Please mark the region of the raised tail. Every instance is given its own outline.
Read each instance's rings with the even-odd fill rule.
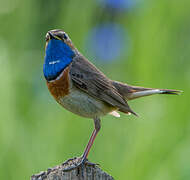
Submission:
[[[124,96],[127,100],[131,100],[142,97],[151,95],[156,94],[168,94],[179,95],[182,91],[177,90],[165,89],[161,89],[147,88],[135,86],[131,86],[126,84],[115,81],[112,82],[112,83],[116,88],[120,94]]]

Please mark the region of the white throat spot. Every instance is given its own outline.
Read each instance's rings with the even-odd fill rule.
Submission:
[[[60,62],[60,60],[57,60],[49,62],[50,65],[55,64]]]

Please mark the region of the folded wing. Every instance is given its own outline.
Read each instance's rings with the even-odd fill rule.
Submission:
[[[70,67],[70,76],[72,80],[74,85],[78,88],[97,99],[98,99],[114,107],[118,108],[118,110],[127,113],[131,113],[135,115],[136,115],[136,113],[132,111],[124,97],[123,97],[113,85],[111,80],[110,80],[100,71],[92,64],[82,56],[78,56],[74,58],[72,63]]]

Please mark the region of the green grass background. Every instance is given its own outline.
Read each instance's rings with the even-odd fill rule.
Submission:
[[[117,20],[128,32],[132,41],[131,52],[113,63],[98,66],[110,78],[131,84],[149,87],[171,88],[183,90],[184,94],[180,96],[159,95],[136,100],[129,103],[134,110],[141,116],[138,118],[122,114],[120,119],[109,116],[102,118],[102,128],[89,155],[89,159],[100,164],[102,168],[118,180],[190,180],[190,117],[189,113],[190,99],[190,63],[189,59],[190,53],[190,1],[186,0],[145,0],[139,1],[139,5],[129,12],[121,14]],[[89,29],[94,25],[97,14],[98,5],[95,1],[59,0],[32,0],[28,1],[20,0],[0,0],[0,75],[1,79],[0,92],[0,180],[10,180],[14,179],[22,180],[29,179],[31,175],[61,163],[69,158],[81,155],[93,128],[93,121],[79,117],[65,110],[55,102],[48,92],[42,71],[44,54],[45,34],[49,29],[62,28],[67,32],[80,51],[86,56],[87,50],[83,43]],[[90,60],[96,63],[88,56]]]

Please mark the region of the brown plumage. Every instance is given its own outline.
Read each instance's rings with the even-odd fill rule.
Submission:
[[[118,109],[118,110],[128,114],[129,112],[135,115],[137,114],[133,111],[132,111],[127,102],[125,98],[112,83],[112,81],[110,80],[100,71],[84,57],[82,56],[79,56],[75,57],[71,65],[70,72],[70,76],[75,86],[84,91],[95,98],[107,103],[112,106]]]
[[[63,71],[57,79],[52,81],[46,81],[48,88],[53,97],[58,101],[60,97],[63,97],[69,94],[69,67],[68,67],[63,70]]]
[[[132,86],[125,83],[118,82],[116,81],[112,81],[112,83],[123,97],[128,100],[132,100],[138,98],[155,94],[172,94],[177,95],[183,91],[176,90],[166,89],[164,89],[148,88],[136,86]]]

